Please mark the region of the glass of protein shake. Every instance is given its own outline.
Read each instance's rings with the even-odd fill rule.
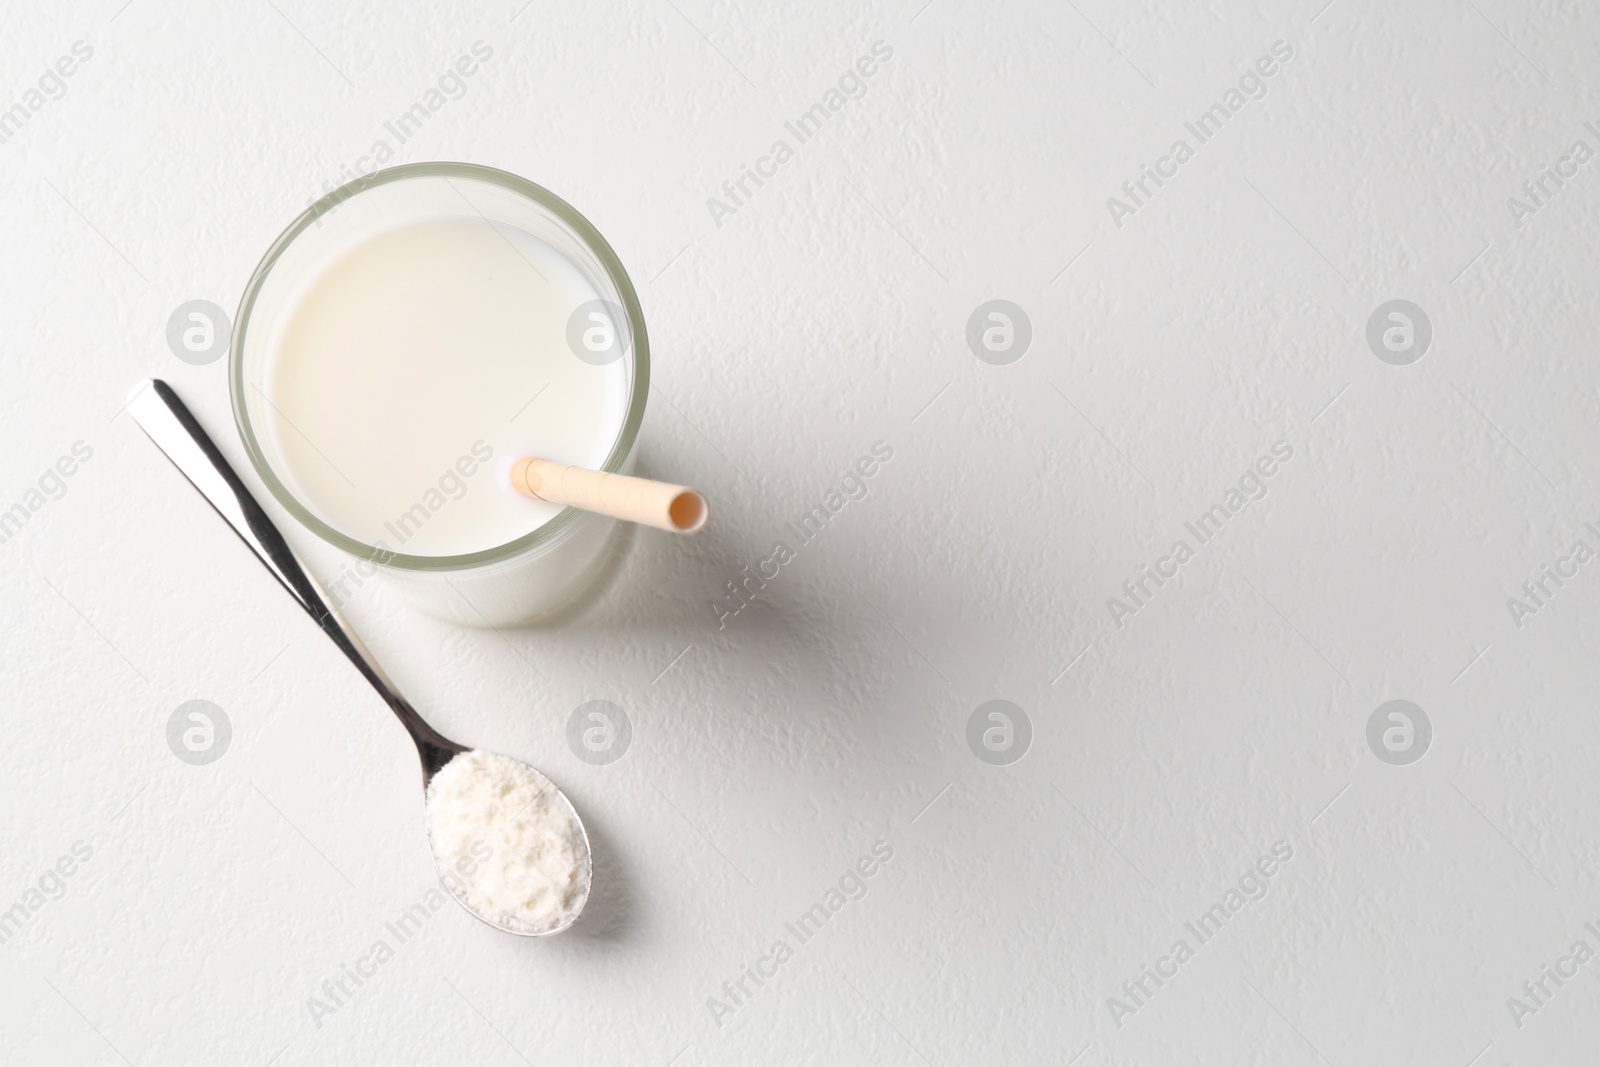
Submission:
[[[358,179],[318,200],[278,238],[254,272],[238,309],[230,357],[231,406],[248,456],[271,494],[300,524],[355,558],[350,575],[383,574],[424,612],[469,625],[504,625],[535,620],[580,599],[592,586],[618,535],[617,520],[524,497],[510,488],[511,465],[530,455],[607,472],[630,472],[648,391],[648,343],[636,292],[615,253],[583,215],[546,189],[503,171],[457,162],[394,167]]]

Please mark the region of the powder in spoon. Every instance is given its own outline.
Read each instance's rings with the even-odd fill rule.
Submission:
[[[529,766],[496,753],[474,750],[457,755],[431,779],[427,792],[426,823],[435,861],[453,891],[470,910],[497,926],[523,934],[547,933],[567,926],[585,904],[590,889],[591,861],[583,831],[567,801],[547,778]]]

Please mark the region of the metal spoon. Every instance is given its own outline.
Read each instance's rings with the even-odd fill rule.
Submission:
[[[451,759],[469,749],[433,729],[398,692],[361,643],[325,601],[319,589],[272,522],[184,404],[164,381],[153,379],[138,387],[127,408],[140,427],[232,528],[384,699],[413,738],[421,759],[424,788]],[[578,903],[557,927],[532,933],[498,923],[468,906],[460,897],[450,893],[469,913],[499,930],[529,936],[546,936],[568,928],[586,904],[592,883],[592,856],[585,827],[569,800],[553,783],[549,784],[585,845]]]

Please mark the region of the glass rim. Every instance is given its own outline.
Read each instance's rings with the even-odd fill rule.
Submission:
[[[510,172],[473,163],[436,161],[398,165],[360,176],[319,198],[301,213],[276,238],[256,266],[241,296],[230,341],[229,390],[235,424],[251,464],[276,501],[313,533],[351,555],[382,565],[417,571],[459,570],[505,561],[562,537],[586,514],[569,506],[522,537],[490,548],[463,554],[428,556],[401,553],[351,537],[316,516],[279,478],[260,444],[245,403],[243,341],[260,289],[284,252],[307,229],[344,202],[369,189],[407,179],[429,177],[470,179],[493,185],[522,196],[549,211],[571,229],[604,270],[620,298],[631,331],[631,387],[625,419],[600,470],[620,474],[636,443],[649,393],[648,341],[638,296],[621,261],[604,237],[580,212],[550,190]]]

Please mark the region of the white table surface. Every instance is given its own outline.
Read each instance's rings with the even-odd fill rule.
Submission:
[[[672,1064],[1578,1064],[1600,1039],[1600,966],[1573,944],[1600,952],[1595,709],[1600,563],[1561,563],[1576,541],[1600,551],[1595,333],[1600,161],[1560,163],[1577,140],[1600,151],[1600,13],[1580,2],[932,3],[312,4],[306,2],[14,4],[0,38],[0,108],[21,102],[27,118],[0,147],[0,510],[22,503],[28,521],[0,545],[8,756],[0,796],[0,911],[22,905],[0,950],[0,1059],[9,1064]],[[480,40],[492,55],[393,157],[474,160],[520,173],[565,195],[606,233],[638,283],[655,356],[642,466],[705,488],[716,513],[703,537],[640,536],[610,591],[559,629],[473,632],[422,618],[388,589],[367,587],[348,613],[407,694],[448,734],[531,760],[560,781],[590,822],[599,862],[595,903],[572,933],[533,942],[502,936],[448,907],[402,944],[385,927],[430,889],[415,755],[385,708],[118,408],[137,379],[165,377],[242,467],[221,360],[191,366],[167,346],[168,316],[196,298],[230,311],[267,243]],[[718,628],[716,599],[879,440],[894,456],[745,609]],[[626,710],[632,747],[610,766],[580,762],[564,740],[569,713],[596,698]],[[1023,759],[992,766],[967,745],[968,717],[995,698],[1015,702],[1033,727]],[[981,362],[966,343],[968,317],[992,298],[1023,308],[1033,341],[1014,363]],[[1433,338],[1421,360],[1394,366],[1368,347],[1367,319],[1395,298],[1424,309]],[[1393,765],[1368,746],[1368,718],[1395,698],[1423,708],[1434,734],[1422,759]],[[232,736],[214,763],[187,765],[167,746],[167,721],[191,699],[223,708]],[[894,55],[803,145],[785,130],[881,39]],[[1281,40],[1294,52],[1204,145],[1185,129]],[[1279,441],[1293,454],[1205,545],[1186,530]],[[1204,944],[1187,928],[1278,842],[1293,856]],[[787,929],[881,840],[894,853],[808,942]],[[737,211],[716,218],[706,203],[784,137],[795,152]],[[1182,538],[1195,553],[1130,615],[1107,604]],[[1183,137],[1195,152],[1129,214],[1106,203]],[[383,939],[393,952],[328,1013],[310,1002]],[[793,954],[737,1004],[724,989],[782,940]],[[93,452],[52,500],[27,495],[78,441]],[[1137,1002],[1124,989],[1182,940],[1193,954]],[[26,95],[81,40],[91,50],[54,99]],[[1533,212],[1508,204],[1549,166],[1570,177]],[[1519,590],[1549,566],[1578,571],[1536,605]],[[319,574],[339,557],[296,535]],[[1529,995],[1546,966],[1578,976]]]

